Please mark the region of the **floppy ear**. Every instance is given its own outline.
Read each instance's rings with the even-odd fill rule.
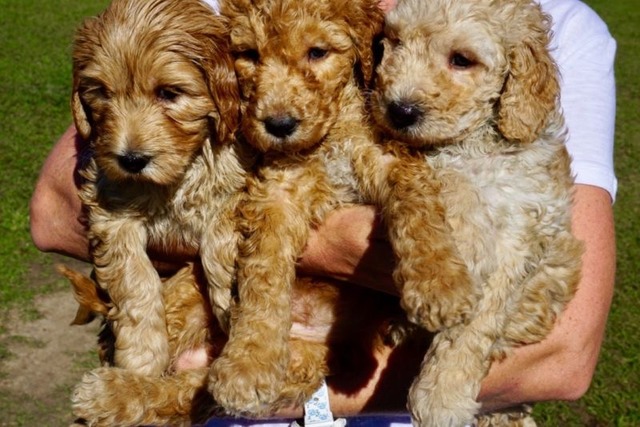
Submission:
[[[384,21],[384,14],[377,2],[368,0],[348,0],[346,21],[350,28],[352,38],[355,43],[357,54],[358,66],[365,86],[369,86],[373,76],[375,64],[375,57],[373,47],[375,37],[382,32]]]
[[[549,40],[548,20],[539,13],[535,18],[540,25],[525,25],[528,34],[521,42],[516,44],[509,54],[510,67],[499,102],[498,121],[498,127],[503,136],[509,140],[527,143],[535,140],[544,126],[549,113],[555,109],[559,96],[559,77],[557,67],[550,55],[548,46]]]
[[[72,114],[75,126],[79,134],[83,140],[87,140],[91,133],[91,126],[87,116],[86,112],[79,95],[77,85],[74,81],[74,88],[72,94],[71,102],[71,106]]]
[[[87,62],[94,56],[94,50],[90,47],[100,44],[96,37],[102,23],[102,15],[98,17],[86,19],[76,32],[73,47],[73,84],[71,100],[71,110],[75,126],[82,139],[86,140],[90,137],[91,131],[91,126],[86,108],[82,102],[79,92],[80,80],[80,72]]]
[[[215,28],[213,34],[208,34],[206,42],[206,53],[203,60],[203,66],[206,76],[210,92],[217,110],[219,117],[215,117],[217,137],[219,141],[226,141],[235,133],[239,125],[240,117],[240,92],[227,36],[226,26],[221,23]]]

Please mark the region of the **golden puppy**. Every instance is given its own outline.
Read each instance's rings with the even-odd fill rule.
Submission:
[[[87,211],[91,254],[98,283],[107,290],[113,304],[111,311],[116,339],[115,366],[157,376],[167,369],[169,353],[160,279],[146,252],[148,245],[167,249],[184,248],[200,251],[212,286],[214,309],[222,319],[230,303],[236,233],[231,218],[236,200],[245,184],[245,172],[252,160],[251,154],[235,141],[233,136],[239,117],[238,88],[228,47],[225,22],[199,0],[152,0],[148,1],[114,0],[100,16],[86,21],[77,32],[73,49],[73,115],[79,135],[89,143],[90,159],[81,174],[84,178],[80,196]]]
[[[481,405],[476,401],[481,382],[493,361],[504,357],[510,348],[542,341],[552,328],[554,322],[574,293],[580,276],[582,245],[571,233],[571,190],[570,159],[565,148],[565,129],[558,102],[559,93],[557,69],[549,53],[549,19],[532,0],[430,0],[401,0],[387,18],[383,54],[372,99],[373,114],[383,131],[423,154],[425,164],[442,184],[440,195],[447,223],[481,297],[468,320],[438,332],[410,392],[409,405],[416,424],[423,426],[461,426],[472,422]]]
[[[411,317],[436,329],[447,318],[460,319],[470,307],[473,296],[465,265],[455,257],[437,198],[438,188],[426,172],[419,186],[404,180],[401,165],[391,157],[387,163],[367,124],[362,92],[373,73],[373,39],[381,29],[383,17],[376,0],[256,0],[240,0],[223,3],[221,12],[230,19],[230,34],[241,91],[242,107],[241,129],[248,142],[264,153],[255,176],[248,181],[248,197],[240,206],[243,235],[238,264],[238,304],[233,310],[229,341],[212,365],[209,388],[216,400],[230,413],[259,415],[270,409],[283,387],[289,362],[288,336],[291,325],[290,307],[296,260],[305,247],[310,229],[321,222],[329,210],[348,203],[371,202],[381,206],[390,227],[390,237],[399,260],[411,245],[403,241],[403,211],[420,210],[424,220],[410,243],[422,239],[425,258],[416,266],[402,265],[399,287],[407,286],[438,294],[454,289],[456,303],[415,306],[403,298],[403,305],[411,307]],[[414,167],[414,177],[425,169]],[[420,278],[414,281],[404,280],[407,276]]]

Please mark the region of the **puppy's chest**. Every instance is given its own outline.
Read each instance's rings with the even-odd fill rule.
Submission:
[[[318,161],[331,186],[336,190],[336,197],[345,203],[363,203],[363,198],[358,189],[359,187],[353,165],[354,148],[356,143],[348,139],[326,145],[320,153]]]
[[[546,205],[557,205],[563,201],[557,199],[567,189],[562,187],[566,181],[565,176],[553,176],[557,172],[562,175],[569,171],[554,171],[554,156],[561,154],[550,150],[523,149],[525,150],[496,150],[492,152],[476,152],[469,150],[458,150],[442,151],[434,155],[426,156],[427,161],[444,185],[443,194],[453,198],[457,192],[459,197],[474,199],[480,202],[473,210],[483,210],[496,219],[520,214],[530,209],[537,210]]]
[[[487,254],[519,254],[525,248],[541,247],[544,237],[552,235],[567,226],[569,218],[568,189],[563,187],[563,179],[555,179],[550,172],[553,155],[551,151],[543,156],[525,151],[484,153],[444,151],[432,156],[427,156],[427,161],[434,169],[438,178],[442,183],[441,198],[445,206],[445,214],[458,246],[466,260],[474,260],[476,269],[491,271],[497,261]]]
[[[198,249],[204,230],[205,219],[206,210],[204,205],[199,209],[184,209],[178,208],[179,205],[170,204],[158,214],[147,219],[146,226],[148,234],[149,244],[154,246]]]
[[[357,189],[357,183],[351,162],[349,142],[343,145],[331,144],[325,144],[312,153],[298,156],[294,155],[279,159],[261,170],[262,179],[268,183],[271,188],[278,188],[286,191],[290,199],[297,200],[308,199],[323,194],[319,199],[324,199],[325,204],[333,206],[343,204],[357,203],[361,201],[361,197]]]

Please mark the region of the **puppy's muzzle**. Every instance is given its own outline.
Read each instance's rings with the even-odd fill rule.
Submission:
[[[151,157],[149,156],[134,152],[129,152],[118,156],[117,159],[118,163],[122,169],[132,174],[135,174],[139,173],[149,164]]]
[[[387,109],[387,116],[392,125],[399,130],[405,129],[417,123],[424,114],[421,108],[410,102],[398,101],[389,102]]]
[[[282,115],[280,116],[271,116],[267,117],[264,121],[265,130],[270,134],[278,138],[284,138],[293,134],[297,128],[299,121],[295,118],[289,115]]]

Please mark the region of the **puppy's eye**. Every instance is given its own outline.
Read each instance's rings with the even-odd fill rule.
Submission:
[[[239,59],[243,59],[250,62],[255,63],[259,61],[260,57],[259,53],[257,49],[247,49],[236,52],[235,56]]]
[[[102,84],[94,84],[86,86],[80,86],[79,91],[84,98],[92,98],[96,100],[103,101],[109,100],[112,95],[110,91]]]
[[[309,60],[312,61],[316,61],[321,59],[327,56],[328,52],[328,50],[321,48],[317,47],[314,47],[310,48],[307,54]]]
[[[184,92],[179,89],[180,88],[164,86],[156,88],[156,95],[159,100],[165,102],[175,102],[178,97]]]
[[[458,52],[453,52],[449,59],[449,63],[453,68],[461,70],[469,69],[478,63],[468,55]]]

